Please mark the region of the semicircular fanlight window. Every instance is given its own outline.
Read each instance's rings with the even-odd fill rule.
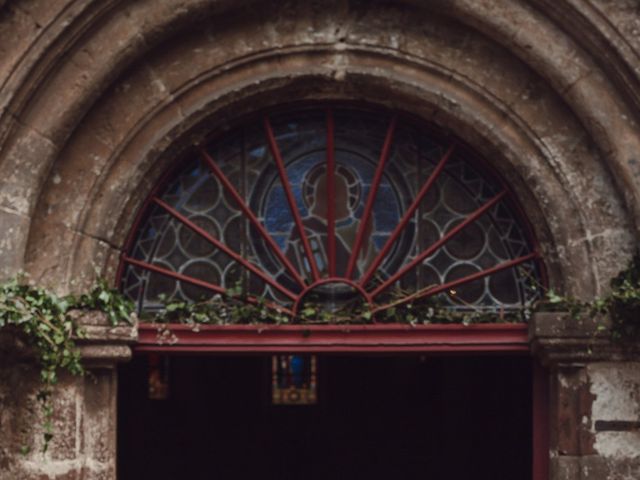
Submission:
[[[279,305],[294,314],[309,291],[328,304],[358,296],[380,311],[391,303],[413,302],[435,297],[452,308],[472,308],[492,311],[522,308],[538,296],[539,262],[524,223],[518,217],[508,190],[491,176],[477,159],[402,117],[347,108],[301,109],[267,116],[226,132],[192,154],[150,200],[123,258],[122,290],[144,311],[162,308],[160,297],[199,301],[238,285],[250,295]]]

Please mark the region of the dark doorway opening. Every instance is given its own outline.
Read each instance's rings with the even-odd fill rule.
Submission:
[[[422,479],[443,480],[492,479],[532,479],[532,375],[530,358],[517,356],[318,356],[319,400],[316,406],[272,406],[270,400],[270,356],[171,357],[169,364],[170,393],[166,400],[149,400],[147,387],[148,357],[140,355],[119,371],[118,479],[255,479]]]

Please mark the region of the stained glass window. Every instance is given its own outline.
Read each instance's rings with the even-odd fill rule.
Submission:
[[[317,403],[317,357],[314,355],[295,355],[287,354],[285,355],[276,355],[272,356],[272,378],[271,399],[272,405],[312,405]]]
[[[402,115],[361,108],[298,108],[247,121],[219,135],[181,160],[164,186],[156,190],[131,237],[123,260],[122,289],[144,311],[162,308],[161,297],[193,301],[204,300],[238,285],[252,296],[274,302],[295,315],[309,294],[332,308],[357,297],[380,311],[402,291],[409,302],[434,297],[453,309],[471,308],[492,311],[518,309],[537,299],[540,267],[530,232],[511,193],[483,161],[450,136],[445,137]]]

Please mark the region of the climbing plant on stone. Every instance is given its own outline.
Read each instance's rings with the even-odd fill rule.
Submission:
[[[74,339],[83,337],[83,331],[78,326],[70,313],[75,310],[98,310],[104,312],[113,324],[129,320],[133,312],[133,303],[114,290],[110,289],[104,280],[99,280],[89,293],[78,296],[59,296],[43,288],[30,285],[18,277],[0,285],[0,328],[5,327],[13,328],[25,335],[34,350],[40,365],[41,388],[37,394],[44,418],[43,430],[44,440],[43,449],[46,450],[53,435],[52,420],[53,410],[51,400],[52,391],[58,380],[58,370],[64,370],[74,375],[83,375],[84,371],[79,352],[75,344]]]

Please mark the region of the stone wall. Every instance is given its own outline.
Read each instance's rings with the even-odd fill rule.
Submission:
[[[637,245],[640,228],[640,129],[640,11],[635,0],[433,0],[288,2],[211,0],[7,0],[0,7],[0,278],[26,270],[34,281],[63,293],[85,289],[97,272],[115,282],[120,253],[137,211],[165,168],[208,133],[236,122],[242,115],[283,102],[325,99],[359,101],[406,111],[455,134],[497,168],[509,182],[532,223],[554,288],[587,299],[606,291],[609,278],[625,265]],[[633,478],[638,398],[627,394],[638,384],[629,363],[617,363],[611,350],[598,362],[581,360],[552,370],[557,398],[568,396],[569,412],[584,412],[585,441],[564,457],[593,457],[606,466],[608,478]],[[76,473],[64,473],[53,448],[49,465],[34,466],[34,457],[15,454],[20,437],[8,446],[0,440],[0,478],[47,478],[48,473],[37,468],[59,468],[60,478],[110,478],[112,466],[103,468],[77,428],[68,430],[71,448],[58,459]],[[30,379],[14,389],[15,378],[31,366],[2,362],[1,403],[26,406],[2,410],[2,430],[16,432],[28,410]],[[69,428],[89,410],[89,397],[101,388],[115,388],[113,374],[101,373],[97,385],[71,378],[61,396],[76,401],[68,416]],[[582,464],[558,461],[553,478],[590,478]],[[604,398],[624,399],[621,409],[608,410]],[[562,393],[565,383],[583,385]]]
[[[54,406],[53,429],[55,433],[47,451],[43,453],[42,417],[39,404],[35,399],[39,388],[38,371],[34,364],[24,365],[8,364],[0,368],[0,400],[3,406],[0,422],[3,437],[0,441],[0,478],[5,479],[115,479],[115,424],[110,420],[115,414],[115,395],[116,381],[114,369],[93,369],[90,376],[83,378],[63,376],[58,386],[53,400]]]

